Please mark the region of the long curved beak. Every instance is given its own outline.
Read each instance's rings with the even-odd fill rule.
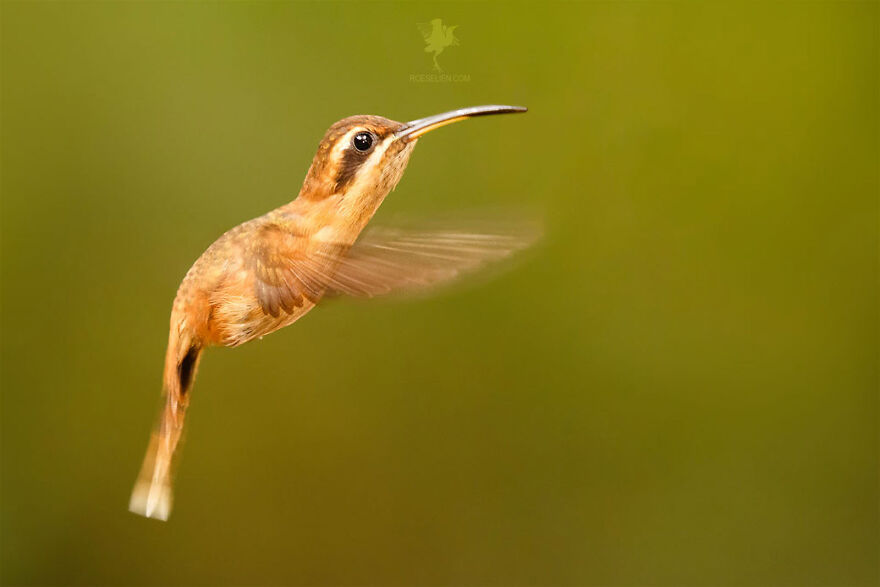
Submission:
[[[526,112],[527,108],[518,106],[502,105],[486,105],[463,108],[407,122],[404,127],[395,133],[395,139],[414,140],[428,132],[449,124],[472,117],[497,114]]]

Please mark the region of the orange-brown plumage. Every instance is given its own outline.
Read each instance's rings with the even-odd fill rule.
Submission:
[[[411,230],[377,227],[361,234],[389,191],[399,182],[419,135],[464,117],[525,110],[502,105],[466,109],[402,124],[379,116],[353,116],[332,125],[323,138],[296,200],[227,231],[201,255],[184,277],[173,303],[163,382],[165,402],[130,503],[131,511],[166,520],[171,508],[171,472],[174,454],[180,439],[190,391],[202,351],[209,346],[237,346],[291,324],[311,310],[326,295],[372,296],[399,290],[420,288],[448,280],[461,272],[525,246],[535,235],[533,231],[505,230],[464,231],[448,227]]]

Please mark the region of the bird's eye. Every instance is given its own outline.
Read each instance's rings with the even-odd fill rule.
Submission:
[[[359,151],[364,152],[368,151],[371,147],[373,143],[373,135],[368,132],[359,132],[353,137],[352,142],[353,146]]]

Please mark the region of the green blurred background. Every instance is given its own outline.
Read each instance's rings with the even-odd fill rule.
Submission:
[[[870,585],[878,582],[878,6],[877,2],[495,4],[5,2],[2,6],[2,579],[5,584],[331,585]],[[403,180],[379,214],[415,214],[506,205],[539,208],[547,220],[545,241],[500,277],[426,300],[332,303],[258,344],[208,351],[197,382],[172,519],[164,524],[128,514],[127,503],[157,408],[170,302],[188,266],[226,229],[294,197],[326,126],[348,114],[371,113],[404,120],[483,102],[525,104],[528,115],[477,120],[438,131],[421,141]],[[435,18],[455,26],[460,43],[438,56],[442,67],[470,81],[425,84],[410,77],[432,71],[417,24]]]

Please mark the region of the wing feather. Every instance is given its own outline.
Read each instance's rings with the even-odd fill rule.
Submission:
[[[249,257],[254,280],[254,293],[263,312],[276,318],[283,312],[289,314],[303,305],[306,301],[315,302],[320,299],[332,278],[338,259],[347,247],[333,244],[317,243],[305,236],[293,232],[289,227],[274,223],[268,223],[260,228],[254,238]]]
[[[307,302],[316,302],[325,295],[345,295],[357,297],[371,297],[398,292],[419,291],[449,282],[488,263],[500,260],[532,244],[540,235],[539,226],[533,222],[501,222],[497,220],[477,223],[459,220],[445,225],[432,222],[418,226],[376,226],[368,228],[352,246],[336,243],[317,243],[285,226],[271,222],[261,227],[255,238],[249,256],[254,279],[254,291],[261,309],[267,316],[278,317],[283,313],[290,314]]]
[[[328,284],[328,294],[370,297],[401,291],[416,291],[449,282],[490,262],[500,260],[528,246],[538,238],[540,231],[535,223],[523,222],[481,226],[469,229],[439,227],[430,225],[423,228],[410,228],[379,226],[367,229],[338,263]]]

